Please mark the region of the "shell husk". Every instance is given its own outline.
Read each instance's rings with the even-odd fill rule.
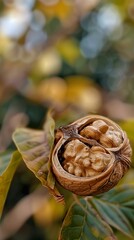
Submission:
[[[53,150],[51,155],[52,167],[55,176],[58,182],[66,189],[78,195],[84,196],[91,195],[96,195],[107,191],[114,187],[124,175],[130,167],[131,161],[131,157],[132,151],[126,133],[115,123],[109,119],[98,115],[89,115],[74,122],[68,126],[59,128],[56,133],[55,138],[55,142]],[[119,131],[122,135],[122,142],[119,147],[110,148],[106,148],[101,145],[111,156],[111,161],[107,166],[105,170],[96,176],[92,177],[78,177],[67,172],[62,166],[59,157],[61,151],[63,146],[69,141],[73,139],[78,139],[84,143],[94,146],[100,146],[100,143],[93,139],[88,139],[80,135],[80,131],[86,126],[96,120],[102,120],[106,122],[110,126],[114,127],[115,130]]]

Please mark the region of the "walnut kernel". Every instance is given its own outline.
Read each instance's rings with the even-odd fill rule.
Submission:
[[[111,158],[111,157],[103,148],[99,146],[95,146],[91,147],[88,146],[76,139],[71,141],[65,146],[65,152],[64,150],[63,156],[64,160],[62,164],[63,167],[67,172],[76,176],[83,177],[95,176],[96,175],[103,171],[110,162]]]

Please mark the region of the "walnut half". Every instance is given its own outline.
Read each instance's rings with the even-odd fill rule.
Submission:
[[[131,158],[132,151],[126,133],[115,123],[109,119],[98,115],[91,115],[78,120],[71,124],[67,126],[61,128],[57,130],[55,138],[56,138],[55,145],[52,152],[52,168],[58,182],[65,188],[73,192],[78,195],[94,195],[102,193],[109,190],[116,185],[126,172],[130,166]]]

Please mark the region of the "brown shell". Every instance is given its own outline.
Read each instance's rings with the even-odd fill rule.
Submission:
[[[55,142],[51,158],[52,164],[52,168],[58,182],[66,189],[78,195],[84,196],[89,195],[96,195],[107,191],[114,187],[118,182],[124,175],[130,167],[132,151],[126,133],[115,123],[108,118],[97,115],[90,115],[76,121],[69,125],[58,129],[55,136]],[[83,137],[79,134],[81,130],[85,126],[86,126],[96,120],[101,120],[105,121],[108,125],[113,127],[117,130],[122,134],[122,138],[123,140],[119,147],[113,148],[104,148],[110,154],[112,159],[110,163],[107,167],[105,171],[96,176],[92,177],[78,177],[69,173],[65,170],[63,168],[60,161],[60,154],[65,143],[72,139],[79,139],[84,143],[89,144],[92,146],[100,146],[100,143],[93,139],[88,139]]]

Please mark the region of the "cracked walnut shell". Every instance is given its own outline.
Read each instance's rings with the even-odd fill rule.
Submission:
[[[78,195],[84,196],[89,195],[96,195],[107,191],[114,187],[124,175],[130,167],[132,151],[126,133],[115,123],[109,119],[105,117],[97,115],[90,115],[76,121],[69,125],[64,127],[60,127],[56,132],[55,137],[55,141],[54,146],[51,157],[53,171],[58,182],[66,189]]]

